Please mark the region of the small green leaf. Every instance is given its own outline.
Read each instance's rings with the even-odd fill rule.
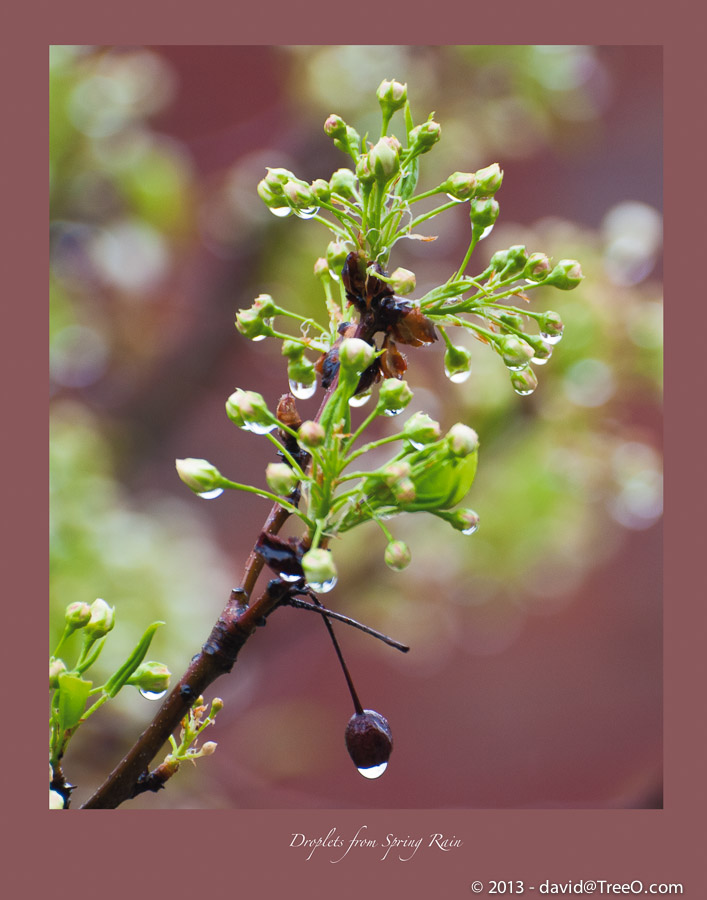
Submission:
[[[63,735],[67,731],[74,728],[79,722],[84,712],[87,699],[93,683],[74,674],[66,672],[59,675],[58,680],[59,684],[58,723],[59,733]]]
[[[111,677],[106,683],[103,688],[104,693],[110,697],[114,697],[126,683],[131,676],[142,662],[148,650],[155,632],[164,622],[158,621],[151,624],[146,630],[138,644],[123,664]]]

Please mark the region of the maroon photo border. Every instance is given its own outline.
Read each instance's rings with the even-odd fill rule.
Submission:
[[[347,898],[399,896],[405,898],[468,897],[474,880],[482,882],[487,897],[490,881],[522,880],[526,885],[584,881],[682,883],[686,898],[707,898],[707,868],[703,862],[706,749],[703,550],[704,540],[704,389],[705,299],[695,285],[705,253],[704,170],[704,55],[699,21],[689,24],[686,4],[596,0],[583,6],[558,2],[463,4],[457,2],[390,4],[245,4],[208,0],[195,5],[153,0],[98,4],[81,1],[6,7],[2,66],[4,245],[9,281],[3,301],[3,423],[5,619],[5,792],[4,882],[11,897],[140,897]],[[45,682],[47,458],[44,401],[47,383],[46,246],[47,48],[51,43],[104,44],[460,44],[513,44],[554,43],[662,45],[665,70],[665,187],[667,302],[665,615],[665,805],[663,810],[334,810],[138,812],[120,808],[115,815],[47,817],[45,788],[37,773],[46,769],[44,720],[35,698]],[[333,865],[339,854],[320,850],[311,858],[289,846],[294,832],[323,837],[333,828],[347,840],[364,824],[370,836],[424,837],[437,833],[463,841],[456,850],[419,852],[408,862],[361,850]]]

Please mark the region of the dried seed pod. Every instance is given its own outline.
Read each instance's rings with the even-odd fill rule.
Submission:
[[[386,767],[393,745],[392,734],[387,719],[374,710],[365,710],[352,716],[346,728],[345,739],[348,752],[357,768],[365,777],[374,778],[382,774]]]

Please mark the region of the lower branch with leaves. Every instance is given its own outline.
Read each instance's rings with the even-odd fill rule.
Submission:
[[[257,192],[272,213],[316,222],[330,229],[332,239],[313,270],[322,287],[326,324],[292,313],[264,293],[235,317],[238,331],[251,341],[279,340],[290,386],[273,411],[259,392],[237,389],[226,401],[226,414],[235,425],[271,443],[277,459],[266,466],[264,487],[231,481],[205,459],[177,459],[178,476],[194,493],[211,498],[232,490],[255,493],[274,505],[255,541],[238,588],[233,590],[208,638],[129,752],[81,808],[114,808],[141,793],[161,789],[183,761],[212,754],[215,742],[196,743],[222,707],[220,699],[205,705],[202,694],[216,679],[232,671],[242,647],[279,607],[290,606],[316,613],[323,619],[346,679],[355,710],[344,733],[349,754],[362,775],[373,779],[384,773],[393,747],[390,725],[379,712],[362,707],[331,622],[338,621],[365,631],[402,652],[408,647],[330,608],[319,597],[334,590],[338,577],[332,546],[354,528],[373,521],[385,536],[385,564],[398,572],[410,563],[411,549],[394,535],[391,520],[402,514],[427,513],[466,535],[477,531],[477,512],[461,505],[474,482],[480,440],[472,427],[460,421],[445,429],[424,411],[413,414],[393,433],[371,439],[368,430],[378,418],[397,418],[411,402],[407,358],[400,348],[422,348],[443,339],[445,373],[452,383],[464,383],[471,373],[471,352],[448,336],[451,329],[462,329],[496,353],[509,371],[512,389],[524,396],[537,387],[535,368],[548,362],[564,328],[557,312],[530,310],[531,292],[542,286],[570,290],[583,280],[579,262],[565,259],[553,265],[545,254],[514,246],[494,254],[485,269],[473,277],[466,273],[474,250],[493,227],[500,212],[496,196],[504,177],[497,162],[474,172],[455,172],[436,187],[417,193],[421,158],[440,140],[441,127],[433,118],[415,126],[405,84],[385,80],[376,92],[382,113],[381,138],[371,145],[337,115],[328,117],[323,130],[353,163],[309,184],[284,168],[269,169]],[[73,604],[67,609],[65,634],[50,661],[51,712],[50,799],[54,808],[67,808],[72,788],[63,775],[63,760],[68,741],[82,723],[128,683],[156,695],[165,691],[169,673],[158,663],[143,662],[158,623],[153,623],[120,669],[98,688],[85,678],[113,625],[114,611],[101,599],[92,604]],[[467,253],[448,279],[414,300],[415,274],[400,267],[388,274],[389,257],[399,239],[435,240],[417,231],[422,224],[462,203],[469,203],[470,235]],[[84,644],[72,667],[62,657],[65,638],[80,629]],[[324,396],[314,419],[302,421],[296,400],[311,398],[320,388]],[[387,133],[396,112],[403,113],[404,141]],[[300,535],[284,539],[278,534],[291,516],[299,521]],[[439,205],[415,216],[416,202],[440,199]],[[168,741],[172,751],[152,771],[149,766]],[[264,588],[255,589],[264,568],[272,575]]]

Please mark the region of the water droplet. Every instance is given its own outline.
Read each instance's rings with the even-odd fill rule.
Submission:
[[[292,211],[289,207],[285,207],[277,208],[269,207],[271,213],[278,217],[285,217],[291,215]]]
[[[544,342],[550,345],[556,344],[560,341],[562,337],[562,333],[556,334],[552,334],[541,332],[540,336]]]
[[[258,423],[245,422],[243,426],[244,429],[258,435],[263,435],[272,431],[277,427],[277,423],[268,423],[264,424]]]
[[[474,533],[478,530],[479,525],[479,521],[477,520],[464,529],[460,532],[465,535],[470,535]]]
[[[422,448],[426,445],[422,442],[416,441],[408,438],[408,441],[414,449],[419,450],[424,449]]]
[[[220,496],[224,492],[224,488],[217,488],[210,491],[201,492],[197,495],[203,499],[213,499]]]
[[[266,336],[267,335],[258,335],[258,336],[251,338],[252,342],[259,342],[265,340]]]
[[[165,696],[167,692],[166,689],[158,692],[155,692],[142,689],[139,689],[139,693],[146,699],[151,700],[158,700]]]
[[[521,387],[520,385],[517,386],[514,384],[513,388],[516,393],[522,396],[526,396],[532,394],[536,388],[538,384],[532,384]]]
[[[549,361],[551,354],[544,358],[540,358],[535,356],[529,361],[536,365],[545,365]]]
[[[358,768],[359,773],[364,777],[368,779],[375,779],[381,776],[385,771],[388,764],[386,761],[381,764],[367,768]]]
[[[364,406],[369,400],[372,394],[373,393],[369,390],[353,396],[349,400],[349,405],[356,408]]]
[[[490,224],[492,225],[487,226],[484,230],[479,238],[479,242],[480,241],[484,239],[490,234],[494,227],[494,224]]]
[[[289,388],[291,393],[298,399],[305,400],[313,396],[316,391],[317,385],[316,380],[310,384],[295,381],[290,379],[289,382]]]
[[[294,583],[302,579],[302,575],[282,572],[280,572],[279,575],[280,579],[288,583]]]
[[[310,208],[298,209],[294,210],[295,215],[303,219],[309,219],[315,216],[319,211],[319,207],[308,207]]]
[[[451,200],[458,203],[462,203],[466,201],[462,199],[457,197],[456,197],[451,194],[447,193],[447,197]]]
[[[314,582],[312,581],[308,582],[308,586],[314,591],[318,593],[326,593],[331,591],[337,585],[337,578],[335,577],[321,583]]]
[[[471,369],[459,371],[451,371],[445,367],[445,375],[451,382],[459,384],[465,382],[471,376]]]
[[[398,415],[403,411],[404,407],[398,408],[387,408],[384,410],[384,414],[391,417]]]
[[[525,360],[519,364],[515,365],[505,362],[506,367],[509,371],[513,372],[522,370],[528,367],[528,360]]]

